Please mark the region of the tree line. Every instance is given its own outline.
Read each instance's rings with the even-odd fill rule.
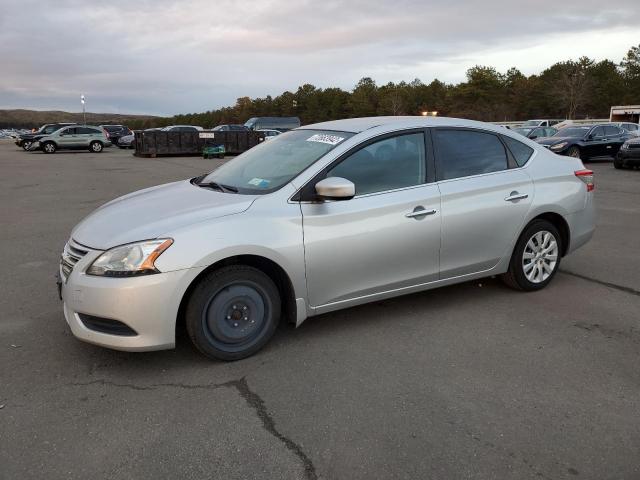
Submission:
[[[136,121],[133,127],[142,128],[175,124],[190,124],[208,127],[229,123],[243,123],[253,116],[298,116],[304,124],[328,120],[355,117],[383,115],[419,115],[423,112],[436,112],[440,116],[459,117],[487,121],[511,121],[532,118],[608,118],[611,105],[640,104],[640,45],[631,48],[619,64],[609,60],[596,61],[586,57],[556,63],[538,74],[527,76],[514,67],[503,73],[490,66],[476,66],[466,71],[466,80],[457,84],[448,84],[436,79],[427,84],[418,79],[409,82],[389,83],[379,86],[371,77],[362,78],[351,91],[333,87],[324,89],[306,83],[293,92],[287,91],[275,97],[254,98],[244,97],[238,98],[235,105],[205,112]]]

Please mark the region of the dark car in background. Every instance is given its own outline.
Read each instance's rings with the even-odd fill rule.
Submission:
[[[553,136],[558,130],[552,127],[521,127],[517,128],[514,128],[513,131],[530,139],[543,138]]]
[[[120,138],[124,136],[129,135],[133,132],[125,125],[99,125],[106,133],[108,138],[112,144],[117,145]]]
[[[535,140],[540,144],[557,154],[569,156],[585,160],[596,157],[607,156],[615,157],[620,148],[630,136],[630,134],[617,126],[606,124],[599,124],[595,125],[573,125],[560,129],[556,134],[551,137]]]
[[[276,130],[283,132],[297,128],[301,126],[300,118],[296,117],[252,117],[244,123],[246,127],[251,130],[263,130],[265,129]]]
[[[16,145],[22,148],[26,151],[28,151],[33,143],[39,140],[43,137],[49,135],[58,130],[66,126],[75,125],[75,123],[52,123],[50,124],[46,124],[40,127],[36,132],[23,134],[19,135],[15,142]]]
[[[617,153],[616,157],[614,160],[614,168],[621,169],[629,167],[640,167],[640,137],[631,137],[623,144]]]
[[[213,128],[212,127],[212,131],[245,131],[250,130],[245,125],[235,124],[225,124],[223,125],[219,125]]]

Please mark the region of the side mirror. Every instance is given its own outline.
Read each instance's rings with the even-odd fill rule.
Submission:
[[[530,137],[529,138],[533,140],[534,139],[538,138],[538,137],[537,135],[533,135]]]
[[[589,134],[587,138],[589,140],[593,140],[595,138],[594,134]]]
[[[344,178],[338,177],[329,177],[318,182],[315,186],[316,194],[323,199],[330,200],[347,200],[353,198],[355,195],[355,187],[354,183]]]

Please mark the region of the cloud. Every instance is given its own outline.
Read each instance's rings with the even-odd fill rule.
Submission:
[[[167,114],[207,110],[234,103],[236,97],[275,95],[307,82],[322,87],[338,86],[349,90],[363,76],[371,76],[379,83],[411,79],[461,81],[467,68],[476,64],[493,65],[504,71],[512,65],[532,74],[555,62],[584,55],[619,61],[629,47],[638,43],[636,22],[640,12],[638,1],[619,0],[605,6],[598,0],[527,3],[497,0],[481,2],[444,2],[411,0],[327,1],[323,2],[274,0],[232,1],[187,0],[183,1],[155,0],[91,2],[77,0],[0,2],[0,107],[79,110],[79,95],[85,92],[90,110]]]

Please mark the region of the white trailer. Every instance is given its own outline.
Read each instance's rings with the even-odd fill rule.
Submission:
[[[610,122],[619,122],[640,123],[640,105],[629,105],[627,106],[612,106],[610,112]]]

